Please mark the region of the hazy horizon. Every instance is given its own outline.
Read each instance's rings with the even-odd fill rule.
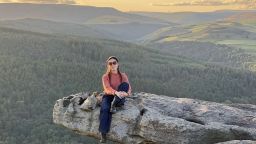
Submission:
[[[185,0],[145,0],[135,1],[129,0],[131,1],[125,0],[96,0],[92,1],[86,0],[43,0],[39,1],[35,0],[0,0],[0,3],[24,3],[47,4],[60,4],[77,5],[86,6],[105,7],[109,7],[114,8],[120,11],[127,12],[210,12],[224,10],[256,10],[256,0],[246,1],[248,0],[195,0],[191,1]]]

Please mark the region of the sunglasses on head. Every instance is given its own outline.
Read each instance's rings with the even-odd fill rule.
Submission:
[[[113,62],[108,62],[108,65],[113,65],[111,64],[115,65],[118,63],[115,61]]]

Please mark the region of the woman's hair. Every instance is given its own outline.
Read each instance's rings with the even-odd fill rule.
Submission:
[[[110,74],[111,70],[108,66],[108,61],[111,59],[115,59],[118,63],[118,58],[115,56],[110,56],[106,61],[107,71],[106,69],[106,74],[108,74],[109,80],[110,82],[111,80],[111,75]],[[120,79],[121,83],[123,79],[122,78],[122,77],[121,73],[119,69],[119,64],[117,69]]]

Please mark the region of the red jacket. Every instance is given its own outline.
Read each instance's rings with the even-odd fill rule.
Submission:
[[[106,94],[114,95],[115,91],[119,90],[118,89],[118,87],[121,83],[120,78],[118,72],[117,74],[113,73],[110,73],[111,77],[111,85],[109,79],[108,74],[104,74],[102,77],[102,82],[105,95]],[[129,85],[128,95],[131,95],[131,86],[129,82],[128,78],[126,74],[121,72],[122,77],[122,81],[125,82],[127,82]]]

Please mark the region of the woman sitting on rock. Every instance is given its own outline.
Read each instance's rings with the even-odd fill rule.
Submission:
[[[100,142],[105,144],[106,140],[106,135],[109,131],[110,129],[112,114],[116,113],[116,107],[120,107],[123,108],[124,106],[125,101],[125,97],[131,95],[131,87],[127,76],[125,73],[121,73],[119,69],[118,59],[114,56],[110,56],[106,61],[107,66],[107,70],[105,74],[103,74],[102,78],[102,82],[104,90],[104,94],[102,98],[101,108],[99,117],[100,121],[99,127],[99,131],[101,134],[101,138]]]

